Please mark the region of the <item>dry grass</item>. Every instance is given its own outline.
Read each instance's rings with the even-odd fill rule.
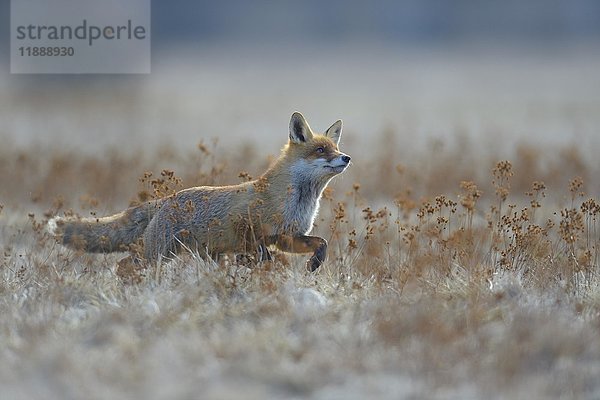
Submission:
[[[427,398],[450,399],[487,398],[600,398],[600,293],[598,271],[598,146],[600,62],[595,45],[572,53],[513,54],[448,51],[437,55],[391,49],[345,49],[300,53],[294,46],[271,54],[228,48],[169,54],[157,54],[152,76],[120,80],[7,79],[0,82],[0,344],[0,394],[1,399],[238,398]],[[303,110],[316,129],[342,117],[346,125],[341,149],[352,156],[353,166],[333,182],[323,202],[315,231],[330,241],[330,258],[314,275],[304,271],[304,256],[290,257],[290,264],[237,265],[226,261],[217,266],[189,253],[133,284],[115,274],[120,255],[83,255],[58,246],[43,232],[46,219],[58,213],[109,214],[141,199],[191,185],[234,183],[262,173],[286,135],[284,128],[292,108]]]
[[[1,234],[0,327],[0,384],[4,398],[296,398],[597,398],[600,394],[600,340],[599,252],[597,187],[587,185],[599,171],[579,154],[576,147],[554,150],[519,146],[510,162],[463,151],[465,146],[437,143],[415,155],[393,144],[393,133],[383,133],[382,146],[366,155],[344,147],[356,163],[326,191],[316,231],[330,241],[329,261],[314,274],[304,272],[304,257],[291,257],[291,262],[243,266],[225,260],[218,265],[188,253],[133,285],[123,281],[114,274],[118,255],[89,255],[73,252],[54,243],[43,230],[46,219],[57,213],[103,214],[121,209],[131,202],[183,186],[230,183],[259,174],[270,161],[251,145],[231,149],[209,141],[188,154],[163,148],[152,154],[113,151],[93,156],[2,147],[0,161]]]

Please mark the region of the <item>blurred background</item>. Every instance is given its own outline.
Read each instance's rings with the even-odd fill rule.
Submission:
[[[431,137],[444,137],[460,134],[482,139],[503,137],[509,143],[522,139],[562,142],[570,140],[592,140],[600,118],[600,3],[594,0],[424,1],[417,0],[358,2],[313,0],[288,2],[228,0],[223,2],[185,1],[152,3],[152,74],[145,76],[76,76],[10,75],[6,58],[1,83],[0,131],[22,146],[34,141],[54,144],[58,140],[79,147],[104,145],[117,146],[124,140],[149,143],[173,140],[184,148],[195,142],[195,137],[255,140],[260,137],[271,151],[278,148],[286,135],[287,119],[293,110],[303,111],[316,129],[324,129],[337,118],[342,118],[352,136],[370,137],[383,129],[394,129],[412,145]],[[5,0],[2,6],[4,32],[3,53],[7,55],[9,2]]]
[[[397,159],[438,142],[470,144],[472,150],[508,157],[521,142],[551,148],[577,145],[585,156],[594,157],[599,142],[600,102],[600,2],[593,0],[531,0],[481,1],[458,0],[344,1],[197,1],[152,1],[152,73],[147,75],[13,75],[9,74],[8,45],[9,1],[1,1],[3,41],[0,80],[0,137],[4,145],[16,149],[72,150],[101,155],[109,149],[132,153],[165,147],[179,151],[193,148],[199,141],[217,137],[221,146],[250,142],[260,149],[260,155],[276,154],[286,139],[289,117],[295,109],[304,113],[315,130],[322,131],[340,117],[346,125],[342,146],[358,163],[362,155],[383,142]]]
[[[15,75],[9,73],[9,0],[0,0],[0,326],[0,398],[313,398],[600,398],[599,281],[598,202],[587,203],[588,195],[600,197],[600,0],[433,0],[345,1],[185,0],[152,2],[152,73],[144,75]],[[173,190],[194,185],[238,183],[248,173],[256,178],[287,140],[289,119],[295,110],[302,111],[315,131],[323,131],[339,118],[345,122],[341,150],[352,156],[352,166],[330,185],[332,194],[323,199],[314,233],[329,240],[330,259],[317,275],[304,273],[304,254],[293,259],[291,268],[276,265],[247,270],[232,259],[221,269],[186,257],[148,274],[141,284],[129,285],[114,276],[119,255],[86,256],[59,246],[46,232],[46,220],[56,215],[104,216],[147,198],[153,190],[146,171]],[[180,182],[161,170],[173,170]]]

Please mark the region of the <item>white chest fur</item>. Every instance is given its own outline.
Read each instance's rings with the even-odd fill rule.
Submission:
[[[291,174],[291,186],[283,210],[283,230],[292,233],[306,234],[312,229],[314,221],[318,212],[320,197],[328,181],[320,175],[318,165],[312,165],[311,162],[304,160],[299,160],[291,166],[290,170]]]

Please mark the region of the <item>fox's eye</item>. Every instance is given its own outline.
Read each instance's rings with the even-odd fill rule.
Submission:
[[[325,151],[323,147],[319,147],[316,149],[317,153],[324,153],[324,151]]]

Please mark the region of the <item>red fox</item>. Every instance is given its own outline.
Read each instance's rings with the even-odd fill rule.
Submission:
[[[351,157],[337,150],[342,131],[342,121],[338,120],[323,134],[314,134],[302,113],[295,112],[291,117],[289,128],[289,139],[276,162],[258,179],[231,186],[211,187],[204,186],[185,189],[173,195],[132,207],[115,215],[101,218],[53,218],[49,223],[50,230],[63,245],[89,252],[107,252],[130,251],[137,261],[154,263],[170,256],[185,248],[198,251],[202,256],[216,257],[220,254],[229,253],[257,254],[260,261],[270,260],[269,247],[274,246],[283,252],[298,253],[312,253],[306,264],[310,271],[316,270],[326,259],[327,243],[323,238],[309,235],[319,208],[319,202],[323,191],[332,178],[345,170],[350,163]],[[140,242],[143,246],[143,252],[134,254],[132,247]]]

